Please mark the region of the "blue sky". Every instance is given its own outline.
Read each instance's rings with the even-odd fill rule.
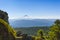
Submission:
[[[60,19],[60,0],[0,0],[0,9],[7,12],[9,16],[9,19],[17,19],[26,18],[39,19]]]

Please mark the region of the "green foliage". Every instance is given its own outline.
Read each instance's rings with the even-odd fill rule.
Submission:
[[[60,40],[60,20],[56,20],[54,25],[52,26],[51,26],[49,34],[49,36],[51,40],[56,40],[54,39],[59,40]]]
[[[44,38],[43,30],[39,29],[41,30],[38,30],[37,34],[38,36],[38,40],[42,40],[46,38]]]
[[[5,39],[11,39],[16,37],[16,33],[15,30],[13,28],[11,28],[11,26],[6,22],[3,19],[0,19],[0,38],[3,38],[3,39],[5,38]],[[4,38],[3,37],[4,37]],[[6,38],[5,37],[6,37]]]
[[[57,25],[60,25],[60,20],[57,19],[54,23]]]
[[[51,40],[55,40],[56,39],[56,35],[55,35],[54,31],[50,31],[48,34],[48,39]]]
[[[37,35],[42,36],[43,36],[43,30],[39,29],[41,30],[38,30]]]

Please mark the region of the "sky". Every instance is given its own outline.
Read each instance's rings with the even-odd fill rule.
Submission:
[[[60,0],[0,0],[0,10],[6,11],[8,14],[9,15],[9,19],[21,19],[25,18],[32,19],[60,19]]]

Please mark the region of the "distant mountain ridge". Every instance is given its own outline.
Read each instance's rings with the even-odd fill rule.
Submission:
[[[16,19],[18,20],[11,19],[13,20],[9,20],[11,26],[16,27],[26,27],[39,26],[51,26],[54,22],[56,19],[28,19],[30,20],[26,19]]]

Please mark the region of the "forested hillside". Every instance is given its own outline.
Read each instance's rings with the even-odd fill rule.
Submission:
[[[49,27],[45,26],[39,26],[41,27],[35,26],[37,27],[27,27],[15,28],[16,31],[21,31],[23,33],[30,35],[36,35],[38,30],[40,29],[44,30],[45,33],[49,31]]]

